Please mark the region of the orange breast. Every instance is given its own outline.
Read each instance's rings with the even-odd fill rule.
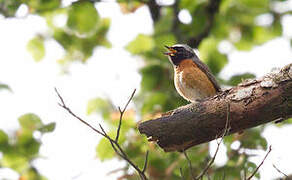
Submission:
[[[190,59],[189,59],[182,61],[175,69],[175,86],[180,95],[184,97],[186,99],[192,102],[197,100],[200,99],[212,96],[216,94],[216,90],[214,86],[205,73],[199,69],[197,65]]]

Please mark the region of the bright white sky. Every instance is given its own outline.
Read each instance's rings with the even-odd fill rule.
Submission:
[[[139,57],[134,57],[123,48],[129,42],[139,33],[150,34],[153,30],[150,15],[146,7],[139,8],[134,14],[123,15],[115,3],[101,3],[96,7],[102,17],[110,17],[112,22],[111,28],[108,37],[113,45],[112,49],[97,48],[93,55],[86,64],[74,63],[69,69],[70,73],[65,75],[61,74],[60,66],[56,63],[57,59],[62,57],[64,50],[54,41],[46,42],[46,58],[37,64],[26,50],[26,43],[38,32],[45,32],[47,28],[44,19],[34,16],[21,19],[4,19],[0,17],[0,70],[0,81],[9,85],[14,92],[0,91],[0,112],[0,128],[11,134],[18,126],[17,118],[24,113],[32,112],[40,116],[45,123],[56,122],[57,126],[53,133],[46,135],[42,138],[43,144],[41,148],[41,155],[45,158],[40,158],[34,162],[41,173],[51,180],[64,180],[71,179],[80,180],[97,178],[108,180],[115,179],[119,174],[106,176],[106,172],[124,166],[116,161],[101,162],[96,158],[95,147],[101,137],[73,118],[57,105],[58,100],[53,89],[57,87],[72,110],[95,125],[102,120],[96,116],[86,116],[86,106],[89,99],[97,97],[110,97],[116,105],[123,106],[134,87],[139,89],[141,77],[136,70],[144,64]],[[280,67],[291,62],[292,54],[288,39],[278,38],[262,46],[254,48],[251,52],[238,52],[234,50],[230,55],[229,62],[220,75],[224,78],[230,77],[234,74],[248,72],[261,76],[270,71],[271,67]],[[272,167],[272,162],[287,174],[292,173],[291,163],[292,159],[291,155],[292,145],[287,143],[291,138],[291,126],[286,126],[282,128],[270,127],[264,132],[264,136],[268,138],[268,143],[272,144],[273,150],[261,170],[262,179],[271,179],[280,176]],[[288,17],[283,20],[285,27],[284,35],[291,38],[292,18]],[[0,178],[10,176],[13,180],[18,178],[16,174],[0,170]],[[221,148],[221,155],[215,161],[219,164],[227,158],[223,155],[225,148]],[[259,159],[255,158],[255,162],[259,162],[264,154]],[[111,71],[106,67],[111,66]]]

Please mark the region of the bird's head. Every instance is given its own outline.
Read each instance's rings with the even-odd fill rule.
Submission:
[[[192,48],[185,44],[176,44],[172,46],[165,46],[168,50],[168,52],[163,53],[168,56],[170,61],[174,64],[172,65],[179,65],[180,62],[186,59],[190,59],[194,57],[198,58],[197,57],[195,53]]]

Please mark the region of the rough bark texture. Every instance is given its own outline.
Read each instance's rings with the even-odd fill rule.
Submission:
[[[239,132],[265,123],[280,119],[283,120],[292,117],[292,63],[281,69],[275,69],[264,77],[258,79],[248,80],[211,98],[206,99],[200,102],[187,105],[174,110],[166,114],[159,118],[143,122],[139,124],[138,128],[141,134],[146,134],[150,141],[156,141],[158,145],[166,151],[181,151],[202,143],[208,142],[215,139],[221,135],[225,127],[227,116],[227,106],[230,105],[229,120],[229,125],[230,129],[228,134]]]

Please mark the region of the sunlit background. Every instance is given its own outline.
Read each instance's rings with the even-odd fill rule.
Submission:
[[[126,162],[115,160],[101,162],[96,156],[96,147],[101,137],[90,129],[79,122],[58,106],[58,99],[54,91],[54,86],[58,89],[71,109],[92,124],[96,126],[103,121],[100,115],[87,115],[86,107],[89,100],[96,97],[106,97],[112,100],[114,106],[123,106],[135,87],[139,91],[141,79],[138,69],[145,64],[139,56],[134,56],[126,50],[125,46],[141,33],[149,35],[153,33],[153,26],[148,7],[141,7],[133,13],[127,14],[122,13],[118,4],[111,1],[97,4],[96,7],[101,17],[110,17],[111,24],[107,37],[112,44],[112,48],[99,47],[95,48],[93,56],[88,59],[86,63],[75,62],[66,67],[58,65],[58,60],[64,56],[65,50],[53,40],[45,41],[45,47],[46,51],[44,59],[39,62],[35,61],[27,49],[27,43],[39,33],[49,31],[44,18],[36,15],[27,15],[29,8],[25,5],[21,5],[16,14],[17,18],[5,18],[0,16],[0,72],[1,82],[10,85],[11,91],[0,91],[0,127],[10,135],[19,127],[17,118],[21,115],[30,112],[39,115],[44,123],[56,122],[56,129],[52,132],[41,137],[36,132],[34,136],[41,139],[43,143],[40,150],[40,158],[32,162],[42,174],[50,180],[113,179],[119,177],[121,173],[107,174],[112,170],[122,167]],[[268,73],[272,68],[283,66],[292,62],[292,53],[289,40],[292,36],[292,15],[285,15],[281,21],[283,28],[283,36],[270,41],[260,46],[255,47],[250,51],[238,51],[228,41],[224,41],[219,44],[219,52],[228,53],[229,61],[219,75],[223,79],[227,79],[236,74],[249,72],[254,74],[258,77]],[[272,166],[274,164],[287,174],[292,173],[291,163],[292,159],[291,153],[292,147],[290,141],[292,137],[290,124],[280,128],[273,126],[267,127],[263,134],[273,150],[260,170],[262,179],[272,179],[280,176]],[[18,173],[3,167],[0,171],[0,179],[18,179]],[[188,11],[182,9],[179,15],[179,20],[186,24],[191,23],[192,19]],[[226,149],[222,146],[216,160],[216,164],[223,164],[227,161]],[[264,26],[272,22],[268,14],[257,18],[255,22]],[[55,25],[63,27],[66,23],[66,16],[60,16],[54,19]],[[257,151],[259,155],[251,158],[258,164],[262,159],[266,151]],[[292,1],[288,1],[285,5],[277,7],[280,11],[284,9],[292,10]],[[215,150],[216,144],[214,141],[210,151],[212,155]],[[172,4],[174,1],[161,0],[161,3]],[[71,1],[64,1],[63,6],[71,5]],[[238,146],[235,141],[232,146]],[[160,61],[167,61],[166,57]]]

